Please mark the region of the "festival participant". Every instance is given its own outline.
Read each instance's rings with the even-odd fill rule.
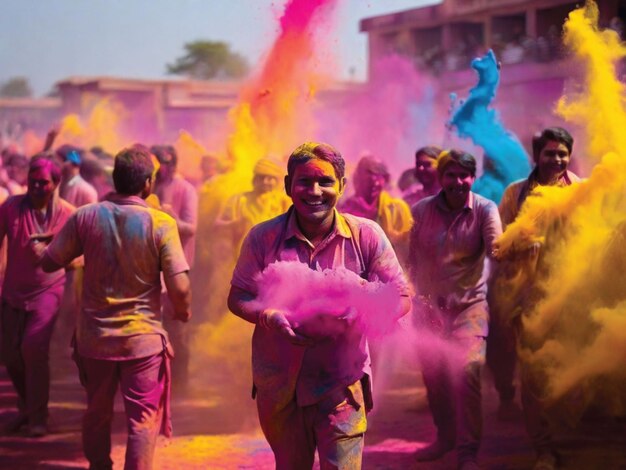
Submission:
[[[174,148],[166,146],[153,146],[151,150],[158,160],[160,164],[156,177],[155,192],[161,202],[161,209],[175,219],[178,227],[178,231],[185,255],[190,267],[194,265],[195,251],[195,238],[197,226],[198,210],[198,197],[195,187],[176,172],[178,157]],[[162,302],[164,310],[164,324],[170,336],[175,353],[172,370],[173,384],[184,386],[188,379],[189,355],[189,334],[187,326],[172,320],[173,306],[165,294]]]
[[[78,149],[66,149],[68,152],[61,153],[57,152],[63,160],[62,173],[62,179],[59,188],[59,193],[61,197],[69,202],[76,207],[80,207],[98,201],[98,195],[96,189],[81,177],[80,170],[82,158]]]
[[[278,190],[279,178],[283,177],[284,172],[280,166],[272,160],[263,158],[256,163],[253,170],[253,190],[248,192],[236,195],[229,199],[216,222],[220,227],[230,229],[237,251],[244,237],[251,227],[259,223],[267,220],[286,211],[291,203],[282,191]]]
[[[501,261],[492,274],[489,292],[489,300],[492,316],[487,358],[500,398],[498,414],[501,419],[509,419],[519,414],[519,410],[514,403],[515,389],[513,384],[517,359],[517,348],[524,343],[521,318],[525,311],[530,310],[540,296],[533,284],[537,272],[548,268],[541,261],[541,246],[537,243],[526,250]],[[509,185],[504,192],[499,208],[504,228],[514,222],[528,196],[539,186],[568,186],[580,179],[568,170],[573,146],[573,138],[564,128],[551,127],[534,136],[532,143],[535,166],[528,178]],[[557,465],[546,420],[539,402],[535,397],[540,387],[530,376],[530,372],[522,368],[522,400],[527,430],[538,455],[537,468],[550,469]],[[526,280],[525,285],[518,286],[521,272]],[[517,292],[514,287],[521,287]]]
[[[208,154],[202,156],[200,164],[201,178],[200,185],[201,185],[210,181],[219,173],[219,161],[217,157],[213,155]]]
[[[98,201],[102,201],[108,193],[113,192],[113,186],[110,171],[113,166],[109,167],[109,172],[102,161],[96,157],[91,159],[86,159],[81,163],[80,172],[81,177],[96,190]]]
[[[373,220],[379,224],[394,246],[400,259],[405,259],[408,245],[408,234],[412,221],[409,206],[401,199],[392,197],[385,189],[389,182],[390,175],[386,166],[382,161],[368,155],[361,158],[354,172],[353,179],[355,194],[344,202],[341,206],[341,211]]]
[[[269,308],[261,310],[253,307],[258,292],[257,277],[270,263],[280,260],[300,261],[313,269],[345,268],[367,279],[397,284],[403,297],[398,312],[388,312],[389,318],[406,314],[410,308],[409,289],[391,244],[379,226],[371,221],[338,212],[335,207],[344,190],[345,163],[339,152],[327,144],[305,143],[294,150],[288,161],[285,188],[293,203],[288,212],[252,228],[245,240],[232,278],[228,304],[232,312],[247,321],[256,324],[252,345],[254,390],[261,427],[274,453],[277,469],[312,468],[317,447],[321,468],[360,469],[366,423],[366,412],[372,408],[368,351],[364,335],[356,323],[346,322],[346,331],[336,336],[328,336],[315,341],[302,335],[288,318],[289,312]]]
[[[50,380],[49,365],[50,342],[66,279],[64,271],[58,268],[50,272],[44,272],[41,267],[41,253],[44,247],[58,232],[74,210],[70,204],[59,198],[55,190],[61,180],[61,170],[55,161],[39,153],[31,159],[28,172],[28,189],[25,195],[11,196],[0,208],[0,244],[6,236],[8,242],[8,257],[2,293],[1,323],[2,339],[2,354],[7,370],[18,396],[18,415],[6,430],[13,433],[27,424],[29,436],[38,437],[47,434],[48,405]]]
[[[65,265],[78,256],[85,255],[84,291],[81,314],[78,320],[75,353],[81,381],[87,392],[88,407],[83,419],[83,447],[91,468],[111,468],[110,439],[115,393],[119,383],[126,410],[128,433],[125,468],[150,469],[159,428],[168,436],[171,431],[169,416],[169,341],[161,321],[161,271],[177,320],[187,322],[191,315],[188,269],[174,219],[161,211],[149,208],[144,200],[152,190],[154,178],[154,166],[147,148],[134,147],[123,150],[116,156],[113,176],[116,193],[105,201],[80,208],[69,220],[44,253],[43,268],[50,271]]]
[[[441,191],[436,195],[425,198],[412,208],[414,223],[410,234],[409,271],[417,293],[416,313],[425,332],[430,332],[440,348],[421,352],[422,371],[430,407],[437,430],[437,440],[416,453],[417,461],[428,461],[438,459],[456,447],[459,467],[465,469],[477,468],[476,459],[481,437],[482,419],[480,371],[484,361],[489,315],[486,299],[486,284],[485,257],[492,254],[494,243],[501,233],[501,224],[496,204],[470,191],[476,174],[476,162],[473,156],[458,150],[441,152],[436,163]]]
[[[11,153],[6,157],[5,164],[7,179],[3,183],[10,195],[20,195],[26,193],[27,189],[27,183],[29,168],[29,159],[24,155],[17,153]]]
[[[441,189],[437,175],[436,164],[437,157],[441,152],[441,148],[434,146],[426,146],[418,149],[415,154],[415,166],[414,173],[421,186],[412,192],[405,195],[404,199],[407,203],[411,207],[422,199],[426,197],[434,195]]]

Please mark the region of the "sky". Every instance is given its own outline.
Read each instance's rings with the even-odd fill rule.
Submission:
[[[287,0],[1,0],[0,41],[0,83],[17,76],[27,76],[36,97],[47,93],[57,81],[73,76],[106,76],[155,79],[167,77],[165,71],[167,65],[183,54],[183,45],[194,40],[220,40],[229,43],[234,51],[244,55],[253,67],[261,59],[270,46],[276,34],[277,20]],[[350,70],[354,69],[354,78],[362,80],[366,78],[367,60],[367,42],[365,34],[359,32],[359,19],[436,3],[438,0],[338,0],[337,22],[330,34],[335,35],[339,63],[338,78],[346,79],[350,77]]]

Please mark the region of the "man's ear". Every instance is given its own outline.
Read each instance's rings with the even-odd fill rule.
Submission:
[[[284,178],[284,186],[286,194],[290,197],[291,197],[291,179],[289,175],[286,175]]]
[[[146,197],[152,193],[153,185],[153,178],[154,177],[150,176],[145,180],[143,192],[146,196]]]
[[[346,177],[342,177],[339,182],[339,196],[343,195],[347,181]]]

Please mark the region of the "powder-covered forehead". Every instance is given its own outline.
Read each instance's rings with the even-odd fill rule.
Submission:
[[[54,183],[58,183],[61,178],[61,172],[60,168],[57,163],[50,158],[44,157],[39,157],[35,156],[31,161],[29,165],[29,175],[38,172],[45,171],[47,176],[51,178]]]
[[[332,176],[337,178],[334,166],[330,162],[317,158],[313,158],[305,162],[301,163],[295,168],[294,175],[298,175],[305,174],[312,176]]]

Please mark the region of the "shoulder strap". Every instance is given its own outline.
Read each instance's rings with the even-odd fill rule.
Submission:
[[[358,225],[355,220],[353,220],[351,215],[347,214],[340,214],[344,217],[352,235],[353,245],[357,254],[362,270],[362,278],[368,271],[368,267],[365,262],[365,257],[364,259],[362,248],[360,244],[360,231]]]

